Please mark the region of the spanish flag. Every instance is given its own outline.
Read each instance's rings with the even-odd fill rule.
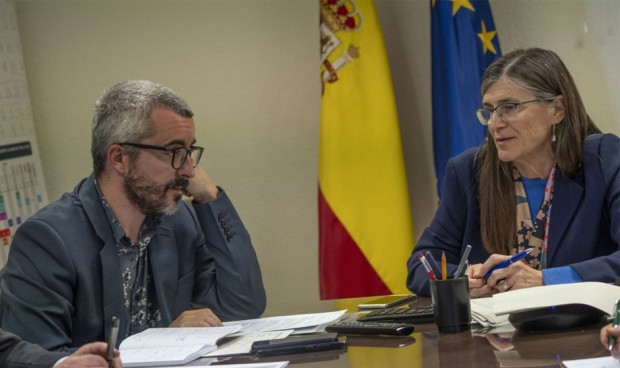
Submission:
[[[372,0],[320,0],[321,70],[322,93],[319,162],[319,266],[321,299],[349,298],[407,292],[405,282],[407,273],[406,264],[414,245],[406,177],[402,153],[398,120],[388,63],[380,27]]]

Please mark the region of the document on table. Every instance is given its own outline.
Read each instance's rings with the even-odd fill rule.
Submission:
[[[483,298],[471,299],[470,303],[471,305],[471,309],[472,319],[474,320],[484,327],[497,327],[501,326],[510,325],[510,322],[508,320],[508,315],[496,315],[493,309],[494,301],[493,297]]]
[[[510,314],[554,305],[583,304],[597,308],[611,315],[615,304],[620,297],[620,287],[600,282],[580,282],[567,284],[550,285],[514,290],[508,292],[496,294],[492,297],[475,299],[471,299],[471,306],[472,318],[484,326],[499,326],[509,323],[508,318]]]
[[[261,332],[244,334],[240,336],[236,337],[232,340],[223,344],[217,348],[217,350],[211,352],[203,355],[203,357],[229,356],[233,355],[250,354],[252,343],[256,341],[283,338],[291,334],[294,330],[279,330],[281,331]]]
[[[186,365],[186,367],[197,368],[211,368],[215,367],[240,368],[282,368],[286,367],[289,363],[289,361],[279,361],[275,362],[256,363],[236,364],[217,364],[216,366],[206,365]],[[159,367],[162,368],[178,368],[178,366],[170,366],[168,367]]]
[[[181,328],[149,328],[141,332],[128,337],[121,344],[119,348],[122,357],[123,367],[164,366],[174,364],[179,365],[187,363],[196,359],[206,353],[217,349],[217,341],[238,331],[241,326],[223,327]]]
[[[281,330],[298,329],[330,323],[335,321],[342,317],[346,312],[346,310],[340,310],[342,311],[320,313],[304,314],[269,317],[227,322],[222,323],[225,326],[241,326],[240,333],[260,332],[264,332]]]
[[[571,360],[567,360],[562,362],[566,368],[620,368],[620,361],[611,356],[606,357],[592,358],[587,359]]]
[[[602,282],[579,282],[577,283],[550,285],[514,290],[507,292],[493,295],[493,311],[498,315],[514,313],[524,311],[556,305],[577,304],[585,304],[599,309],[611,315],[615,304],[620,297],[620,287]]]
[[[217,367],[240,368],[282,368],[287,366],[289,362],[290,361],[283,361],[279,362],[259,363],[237,364],[218,364]]]

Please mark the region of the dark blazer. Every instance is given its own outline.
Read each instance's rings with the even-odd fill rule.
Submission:
[[[547,261],[549,268],[570,265],[584,281],[614,282],[620,273],[620,139],[613,134],[589,136],[584,144],[582,167],[576,177],[568,177],[556,169],[556,175],[549,232]],[[482,246],[481,235],[477,177],[474,166],[474,159],[477,149],[472,149],[450,160],[447,166],[442,199],[431,223],[422,234],[408,262],[407,286],[412,291],[421,295],[429,295],[428,276],[417,258],[419,252],[431,251],[437,260],[445,250],[448,263],[448,273],[454,272],[466,245],[470,244],[472,248],[469,258],[470,264],[483,263],[489,256]]]
[[[111,316],[121,316],[118,344],[126,337],[129,322],[125,319],[123,289],[117,247],[92,175],[78,184],[73,193],[67,193],[32,216],[18,228],[12,243],[5,272],[1,282],[0,306],[2,328],[16,334],[27,341],[36,343],[49,350],[71,350],[91,341],[106,341]],[[248,234],[227,195],[222,191],[216,199],[207,204],[191,206],[180,200],[178,212],[169,216],[162,216],[159,228],[148,246],[149,260],[161,316],[159,327],[166,327],[183,312],[193,307],[208,307],[223,320],[257,318],[264,312],[266,300],[259,264]]]
[[[18,337],[10,333],[4,331],[0,329],[0,367],[7,368],[22,368],[27,366],[34,368],[50,368],[61,358],[68,353],[53,352],[49,352],[34,344],[23,341]]]

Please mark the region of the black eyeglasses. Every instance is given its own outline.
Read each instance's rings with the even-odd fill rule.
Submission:
[[[140,149],[147,149],[171,152],[172,156],[171,165],[176,170],[180,169],[183,165],[188,157],[190,157],[192,161],[193,167],[197,166],[204,150],[204,147],[192,146],[190,148],[180,147],[174,148],[127,142],[123,142],[121,143],[116,143],[122,146],[127,146],[134,147]]]
[[[499,118],[506,122],[510,122],[516,118],[519,112],[521,106],[527,104],[537,102],[548,102],[553,101],[556,97],[552,97],[548,98],[539,98],[525,101],[517,102],[507,102],[501,103],[494,108],[490,107],[481,108],[476,111],[477,118],[482,125],[489,125],[492,114],[495,112]]]

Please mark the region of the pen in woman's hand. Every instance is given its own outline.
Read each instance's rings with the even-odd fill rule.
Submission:
[[[492,272],[498,269],[504,268],[509,266],[514,263],[526,257],[534,248],[530,248],[528,249],[518,253],[510,258],[495,266],[488,271],[482,278],[486,279],[491,276]]]
[[[118,335],[119,325],[120,320],[115,316],[113,316],[110,323],[110,328],[108,337],[106,359],[107,357],[108,367],[112,367],[114,351]]]

